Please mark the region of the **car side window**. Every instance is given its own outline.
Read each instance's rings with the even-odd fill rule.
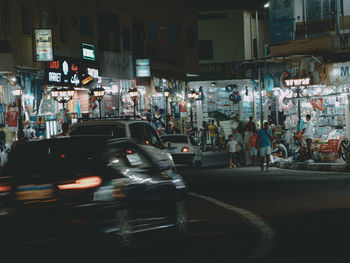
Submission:
[[[145,139],[146,131],[144,126],[140,123],[132,123],[134,124],[130,124],[130,127],[131,137],[137,141],[138,143],[145,144]]]
[[[162,145],[162,143],[159,137],[156,132],[153,128],[153,127],[149,125],[145,125],[145,128],[148,136],[147,137],[148,141],[149,139],[149,144],[153,145],[154,146],[158,146]]]

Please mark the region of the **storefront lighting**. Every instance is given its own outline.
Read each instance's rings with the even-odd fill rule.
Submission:
[[[165,90],[164,92],[164,96],[167,97],[169,97],[170,93],[169,90]]]
[[[138,90],[136,88],[132,87],[131,87],[128,92],[129,96],[134,100],[138,97]]]
[[[18,88],[17,88],[12,91],[13,95],[17,97],[22,95],[23,93],[23,89],[18,87],[17,85]]]
[[[93,94],[96,98],[97,102],[98,100],[99,106],[99,116],[101,119],[102,115],[101,102],[105,94],[105,89],[103,87],[99,86],[93,89]]]
[[[303,86],[310,85],[310,78],[302,78],[298,79],[285,79],[286,86],[291,87],[299,86]]]
[[[269,8],[270,6],[270,1],[269,1],[264,4],[264,8]]]
[[[73,99],[75,93],[75,89],[72,87],[69,88],[63,87],[59,89],[57,88],[52,88],[51,90],[51,94],[52,96],[57,102],[62,103],[62,107],[64,110],[64,104]]]

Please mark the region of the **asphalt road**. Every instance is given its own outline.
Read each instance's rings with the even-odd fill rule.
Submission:
[[[140,237],[133,248],[121,254],[107,242],[99,243],[91,243],[68,239],[64,244],[42,244],[26,246],[13,255],[12,262],[19,261],[24,254],[29,259],[46,262],[48,258],[66,262],[174,262],[239,262],[283,263],[296,262],[350,262],[349,240],[350,234],[350,175],[343,173],[297,171],[272,168],[270,172],[260,172],[259,167],[247,167],[232,169],[227,168],[227,159],[224,153],[206,153],[204,166],[200,168],[179,166],[178,170],[183,176],[190,190],[188,205],[189,224],[188,233],[184,239],[174,240],[169,233],[154,233]]]

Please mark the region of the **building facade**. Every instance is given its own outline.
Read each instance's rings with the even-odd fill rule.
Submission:
[[[198,74],[197,37],[197,11],[180,0],[169,3],[158,0],[133,0],[116,3],[112,1],[102,0],[53,1],[33,0],[0,0],[0,67],[2,102],[6,113],[10,105],[18,107],[18,99],[11,92],[17,85],[23,89],[22,104],[24,123],[36,122],[41,123],[44,116],[47,121],[47,115],[55,115],[64,109],[73,114],[95,116],[100,112],[105,116],[129,114],[134,102],[128,96],[129,87],[139,87],[140,95],[138,106],[139,113],[151,107],[152,101],[148,99],[157,87],[153,85],[154,79],[161,80],[165,88],[174,83],[181,83],[185,81],[187,74]],[[91,74],[94,80],[90,84],[85,86],[74,80],[75,95],[65,106],[52,100],[50,91],[54,86],[63,87],[63,80],[57,67],[62,66],[65,61],[80,74]],[[50,29],[53,54],[52,61],[37,61],[35,29]],[[151,62],[149,75],[140,78],[136,77],[135,59],[147,59]],[[94,100],[91,89],[101,85],[106,91],[101,106]],[[94,59],[83,57],[83,44],[92,48],[89,53]],[[59,125],[54,127],[54,134],[58,132]]]

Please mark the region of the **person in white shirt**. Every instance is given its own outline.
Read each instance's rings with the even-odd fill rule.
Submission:
[[[237,155],[239,150],[237,141],[234,140],[232,135],[229,135],[229,140],[227,144],[226,152],[228,152],[230,157],[230,163],[229,168],[233,168],[232,167],[236,168],[237,166]]]
[[[311,120],[311,116],[312,115],[308,114],[306,116],[306,124],[304,129],[303,136],[305,140],[307,147],[307,148],[310,152],[311,148],[311,145],[313,140],[314,130],[314,126]]]

